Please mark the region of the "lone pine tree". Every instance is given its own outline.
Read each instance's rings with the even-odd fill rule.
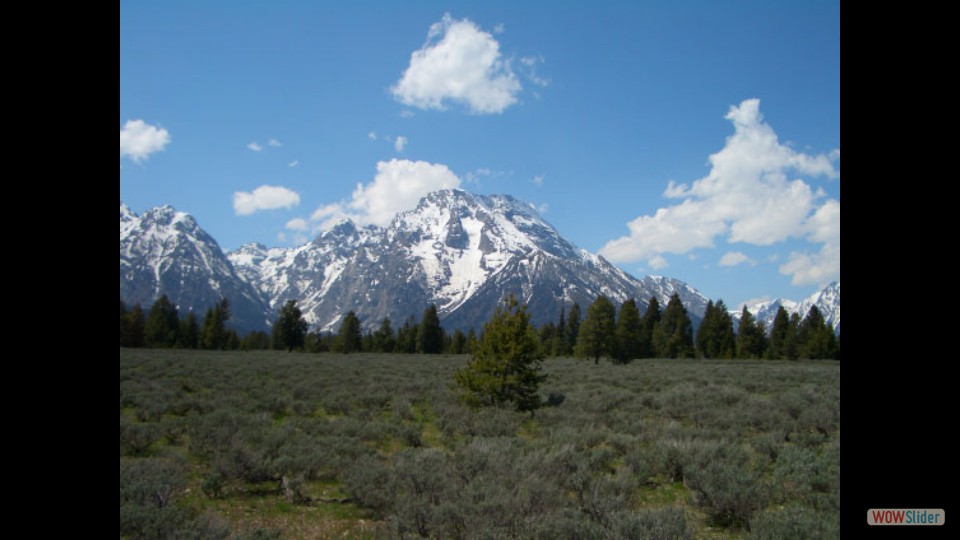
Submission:
[[[296,305],[297,301],[292,299],[286,302],[280,311],[278,319],[274,326],[273,335],[274,347],[278,349],[287,349],[289,352],[296,348],[298,349],[303,347],[308,324],[302,316],[302,312]]]
[[[463,400],[471,406],[500,406],[511,402],[518,411],[535,411],[542,403],[537,392],[541,383],[546,377],[541,374],[541,361],[545,356],[535,330],[530,323],[526,305],[521,305],[512,294],[503,306],[498,306],[491,319],[484,326],[482,336],[474,348],[472,358],[466,366],[455,373],[455,382],[463,391]]]

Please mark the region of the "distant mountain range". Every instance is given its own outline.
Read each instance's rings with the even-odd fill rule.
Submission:
[[[827,321],[833,326],[835,333],[840,334],[840,282],[833,282],[821,290],[799,302],[778,298],[773,300],[755,303],[747,306],[748,310],[759,320],[764,322],[768,330],[772,325],[778,309],[782,306],[788,314],[798,313],[801,318],[805,317],[811,306],[815,305]],[[731,312],[736,322],[739,323],[741,311]]]
[[[127,303],[139,302],[147,308],[159,294],[165,294],[182,310],[205,310],[223,295],[231,301],[234,326],[243,330],[266,329],[284,302],[296,299],[312,329],[335,331],[346,312],[352,309],[369,329],[388,316],[396,326],[412,315],[418,321],[427,305],[436,304],[444,328],[479,328],[505,295],[512,293],[527,304],[534,325],[557,320],[561,310],[577,302],[583,310],[601,293],[618,303],[635,297],[642,312],[651,297],[657,297],[662,307],[676,291],[697,325],[708,300],[694,288],[676,279],[652,276],[636,279],[602,258],[569,243],[529,205],[507,195],[479,196],[460,190],[442,190],[425,196],[414,210],[397,214],[388,227],[359,226],[346,219],[307,243],[295,248],[271,248],[251,243],[225,254],[212,237],[202,230],[193,218],[168,206],[151,209],[138,216],[120,203],[120,296]],[[839,288],[836,284],[835,321],[839,326]]]

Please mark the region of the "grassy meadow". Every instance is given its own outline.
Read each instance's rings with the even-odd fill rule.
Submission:
[[[838,362],[642,360],[625,365],[561,358],[543,362],[548,378],[540,390],[546,405],[532,414],[493,408],[473,410],[459,403],[452,376],[468,356],[356,355],[127,349],[120,349],[120,538],[632,538],[839,538],[840,484],[840,366]]]

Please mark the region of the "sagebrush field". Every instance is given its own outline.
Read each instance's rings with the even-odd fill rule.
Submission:
[[[452,374],[466,363],[468,356],[301,354],[269,351],[237,352],[120,349],[120,537],[125,538],[604,538],[839,538],[840,486],[840,366],[838,362],[643,360],[624,365],[560,358],[543,362],[547,379],[540,391],[546,405],[533,414],[495,408],[470,409],[458,400]]]

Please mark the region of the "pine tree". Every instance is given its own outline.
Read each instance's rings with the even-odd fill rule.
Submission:
[[[121,339],[121,347],[137,348],[145,346],[144,329],[145,324],[143,310],[138,302],[125,314],[126,320],[123,326],[124,333]]]
[[[599,363],[599,357],[603,355],[614,356],[616,344],[615,337],[616,319],[616,310],[612,302],[606,296],[600,295],[588,308],[587,314],[579,328],[576,350],[576,356],[586,358],[592,357],[595,361],[595,365]]]
[[[832,328],[824,318],[817,306],[812,305],[806,316],[797,328],[797,352],[800,357],[812,359],[832,359],[836,357],[836,338]]]
[[[788,314],[784,307],[780,306],[775,316],[770,333],[768,356],[773,359],[786,359],[795,360],[799,358],[799,342],[797,334],[800,321],[798,313]]]
[[[374,332],[373,343],[375,352],[390,353],[394,351],[396,344],[393,331],[389,317],[385,317],[381,323],[380,327]]]
[[[676,292],[671,297],[662,315],[661,319],[654,329],[652,338],[655,354],[662,358],[692,358],[694,354],[692,324],[685,308]]]
[[[737,337],[737,358],[750,359],[762,358],[765,351],[765,333],[761,322],[755,319],[744,304],[741,314],[738,336]]]
[[[372,332],[368,329],[367,331],[363,333],[361,341],[361,352],[375,352],[374,337]]]
[[[438,316],[435,304],[431,304],[424,312],[423,318],[420,325],[417,338],[417,346],[418,352],[425,354],[440,354],[443,350],[444,338],[443,331]]]
[[[469,354],[473,354],[477,349],[478,345],[478,341],[475,330],[471,327],[467,335],[466,347],[464,352]]]
[[[566,356],[566,343],[568,342],[566,334],[567,330],[567,327],[565,315],[565,307],[561,305],[561,311],[557,325],[555,339],[551,353],[554,356]]]
[[[708,301],[701,323],[696,333],[695,344],[697,353],[706,358],[710,358],[708,349],[709,345],[713,338],[712,333],[713,328],[714,306],[712,299]]]
[[[166,295],[161,295],[153,304],[146,319],[144,330],[146,345],[152,348],[170,348],[176,344],[179,331],[179,319],[176,307],[171,303]]]
[[[229,302],[226,298],[222,298],[213,308],[208,309],[204,319],[202,342],[205,349],[217,350],[226,348],[228,337],[225,328],[225,324],[231,317]]]
[[[338,339],[340,352],[347,354],[360,352],[362,343],[361,326],[361,322],[352,310],[345,315],[339,330]]]
[[[795,312],[790,315],[789,325],[790,331],[786,349],[786,357],[791,360],[797,360],[800,356],[800,341],[798,337],[798,331],[801,320],[799,313]]]
[[[541,405],[538,388],[545,378],[541,373],[541,361],[544,357],[544,352],[529,319],[525,306],[521,306],[512,294],[503,306],[498,306],[491,320],[485,324],[483,334],[469,363],[455,374],[455,381],[463,390],[463,399],[472,406],[499,406],[511,402],[518,411],[533,411]]]
[[[463,331],[458,328],[454,332],[451,343],[451,354],[459,355],[467,352],[467,338]]]
[[[396,350],[399,353],[412,354],[416,352],[417,342],[418,325],[414,322],[413,316],[409,316],[403,326],[397,331]]]
[[[224,337],[224,343],[223,350],[238,350],[240,347],[240,341],[239,337],[234,329],[229,328],[225,330]]]
[[[619,315],[617,319],[616,336],[616,358],[619,363],[626,363],[641,356],[642,329],[642,323],[635,299],[629,299],[621,306]]]
[[[285,349],[289,352],[303,347],[308,326],[307,322],[303,318],[301,310],[297,306],[297,300],[291,299],[286,302],[279,312],[278,318],[274,324],[273,332],[274,338],[274,348],[281,349]]]
[[[548,322],[539,329],[538,333],[541,344],[543,346],[545,353],[549,353],[552,349],[556,336],[556,328],[553,322]]]
[[[251,331],[240,341],[240,349],[245,351],[254,350],[263,350],[271,348],[271,337],[262,331]]]
[[[181,347],[189,349],[195,349],[198,347],[199,339],[199,331],[197,319],[195,313],[191,310],[181,322],[179,337],[179,343]]]
[[[655,356],[653,345],[653,332],[661,318],[661,309],[657,298],[651,297],[646,310],[641,320],[641,328],[640,349],[639,358],[651,358]]]
[[[214,309],[211,307],[206,310],[204,317],[200,339],[200,345],[205,349],[214,349],[214,339],[211,337],[213,332],[213,327],[215,323],[214,318]]]
[[[704,317],[696,336],[696,347],[699,354],[705,358],[731,358],[735,355],[736,343],[733,331],[732,320],[722,300],[718,300],[716,304],[709,300]]]
[[[578,303],[574,303],[569,312],[567,318],[566,341],[563,354],[565,356],[570,356],[574,354],[574,350],[578,338],[581,321],[581,310]]]

